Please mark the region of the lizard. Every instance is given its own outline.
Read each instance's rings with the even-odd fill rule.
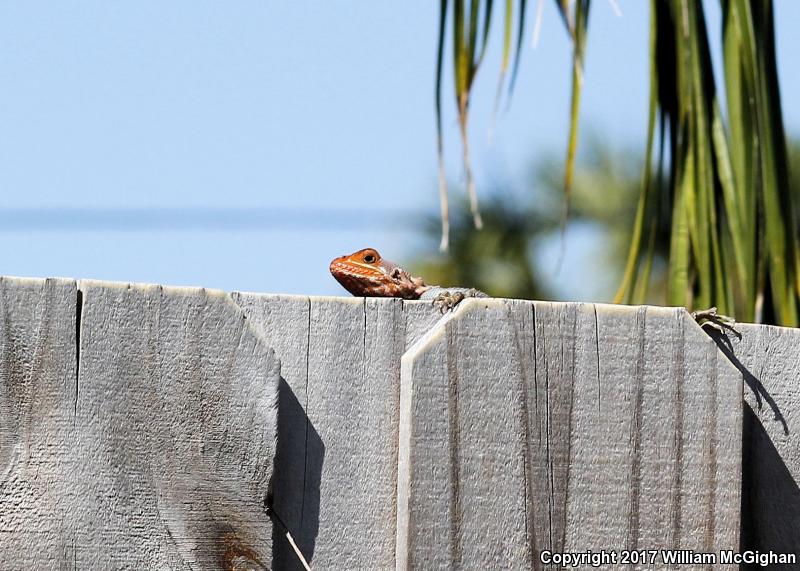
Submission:
[[[411,300],[432,300],[434,305],[443,313],[454,308],[463,300],[470,297],[481,298],[491,297],[487,294],[474,288],[456,287],[447,287],[425,284],[422,278],[414,277],[400,265],[385,259],[373,248],[365,248],[348,255],[338,257],[331,261],[329,269],[334,278],[350,293],[355,296],[374,297],[393,297]],[[716,306],[705,310],[694,311],[689,314],[702,327],[709,327],[724,334],[729,331],[740,337],[735,328],[735,321],[727,316],[718,313]]]
[[[385,259],[373,248],[366,248],[351,254],[335,258],[330,264],[330,271],[333,277],[350,293],[355,296],[374,297],[393,297],[411,300],[432,300],[433,304],[443,313],[453,308],[466,298],[485,298],[489,295],[475,288],[455,287],[447,287],[425,284],[422,278],[414,277],[400,265]]]

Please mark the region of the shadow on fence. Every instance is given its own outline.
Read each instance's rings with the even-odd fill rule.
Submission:
[[[780,423],[780,432],[787,439],[790,435],[789,425],[778,403],[759,377],[754,374],[735,354],[736,350],[730,340],[722,336],[712,335],[721,351],[740,372],[746,385],[755,401],[755,407],[746,399],[743,410],[742,489],[740,551],[751,551],[785,553],[794,553],[800,543],[800,489],[782,455],[769,433],[760,414],[767,405],[772,414],[774,421]],[[743,569],[755,569],[759,567],[743,565]],[[794,566],[778,565],[782,568],[798,568]]]
[[[273,507],[292,534],[301,551],[311,563],[319,527],[320,491],[322,469],[325,453],[325,446],[296,396],[286,381],[280,377],[278,393],[278,436],[272,483]],[[280,526],[273,526],[273,565],[279,569],[303,569],[287,539]]]

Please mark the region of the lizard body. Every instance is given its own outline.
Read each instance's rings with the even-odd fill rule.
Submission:
[[[455,287],[447,287],[425,284],[422,278],[415,277],[399,265],[383,258],[374,248],[366,248],[351,254],[335,258],[330,264],[330,271],[334,278],[349,292],[354,296],[375,297],[394,297],[411,300],[430,300],[443,312],[454,307],[464,299],[470,297],[490,297],[485,293],[473,288]],[[717,308],[713,307],[709,309],[691,312],[691,316],[701,327],[714,329],[722,333],[731,332],[737,336],[741,337],[734,327],[736,322],[729,317],[717,313]]]
[[[425,284],[422,278],[415,277],[399,265],[383,258],[374,248],[365,248],[354,253],[336,258],[330,263],[330,271],[334,278],[349,292],[354,296],[377,297],[394,297],[411,300],[431,300],[443,312],[456,306],[459,302],[468,297],[490,297],[486,294],[473,288],[453,287],[445,287]]]

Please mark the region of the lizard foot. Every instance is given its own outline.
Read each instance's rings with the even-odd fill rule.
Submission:
[[[728,332],[733,333],[737,338],[741,339],[741,334],[735,328],[735,320],[727,316],[717,313],[717,308],[713,307],[705,310],[699,310],[691,312],[692,318],[702,327],[706,327],[714,329],[724,334]]]
[[[464,293],[459,291],[448,291],[446,290],[437,295],[437,296],[433,301],[433,305],[437,307],[443,315],[447,310],[451,310],[466,297]]]
[[[433,305],[437,307],[441,313],[454,309],[460,302],[467,298],[478,297],[489,297],[485,293],[473,288],[454,288],[450,289],[446,289],[436,294],[433,300]]]

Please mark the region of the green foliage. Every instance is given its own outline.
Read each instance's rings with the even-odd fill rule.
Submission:
[[[531,299],[558,299],[563,294],[558,290],[550,290],[540,280],[541,270],[535,264],[536,252],[553,240],[559,240],[559,223],[563,207],[563,157],[550,156],[538,158],[531,168],[531,180],[524,184],[526,191],[504,185],[491,189],[482,205],[484,228],[478,232],[472,224],[468,201],[460,199],[454,202],[452,212],[451,246],[448,252],[416,260],[411,267],[431,283],[474,286],[495,296]],[[604,268],[613,275],[621,274],[625,254],[630,241],[629,230],[635,216],[641,157],[634,152],[611,149],[598,137],[590,137],[576,170],[574,181],[574,198],[570,224],[587,222],[600,227],[607,236],[608,249],[596,263],[596,268]],[[423,223],[429,243],[426,250],[432,251],[440,231],[437,218],[431,217]],[[668,228],[661,230],[656,248],[657,257],[665,259],[668,246]],[[656,274],[663,274],[663,263],[657,263]],[[604,300],[610,299],[612,290]]]
[[[650,49],[650,107],[644,169],[625,271],[615,302],[639,303],[652,298],[651,274],[664,237],[668,237],[668,267],[664,302],[694,308],[716,307],[740,320],[799,325],[800,250],[790,174],[775,60],[773,0],[720,0],[723,16],[722,41],[727,109],[723,112],[715,87],[703,1],[651,0]],[[471,84],[481,63],[491,28],[492,1],[484,0],[453,0],[453,54],[456,98],[473,223],[481,227],[469,161],[467,122]],[[565,203],[569,205],[574,176],[583,60],[590,0],[555,0],[573,42],[573,86],[568,145],[563,185]],[[523,32],[526,2],[505,1],[504,44],[498,98],[510,63],[512,35],[516,37],[517,52],[510,83],[513,87]],[[443,248],[447,248],[448,220],[447,192],[442,157],[441,118],[441,84],[449,1],[441,0],[440,45],[436,89],[442,211]],[[514,32],[514,16],[519,24]]]
[[[651,0],[651,99],[645,172],[627,269],[616,302],[640,303],[652,253],[647,246],[655,224],[668,217],[672,222],[667,303],[697,308],[712,306],[743,321],[764,321],[796,326],[798,322],[797,248],[793,202],[789,186],[786,143],[782,123],[775,58],[772,4],[770,0],[723,0],[724,71],[728,108],[726,126],[716,94],[702,3]],[[656,131],[659,136],[658,152],[655,145]]]
[[[630,229],[636,219],[638,209],[637,204],[641,183],[642,156],[632,150],[614,149],[598,136],[590,136],[575,173],[572,211],[569,222],[588,222],[601,227],[606,237],[607,250],[602,259],[604,270],[614,276],[623,274],[625,257],[630,247]],[[648,246],[652,251],[651,268],[657,275],[651,277],[648,290],[640,292],[644,301],[657,302],[665,290],[665,275],[664,268],[669,254],[670,224],[668,219],[661,219],[655,226]],[[546,189],[551,202],[556,200],[562,187],[563,161],[549,161],[541,164],[537,169],[537,182]],[[602,301],[610,301],[610,296]]]
[[[486,50],[492,15],[493,0],[454,0],[452,24],[454,83],[460,130],[463,144],[463,158],[467,181],[467,189],[475,228],[481,228],[482,222],[478,206],[471,166],[468,142],[468,112],[472,84]],[[437,141],[439,164],[440,195],[442,212],[442,236],[441,249],[445,250],[448,246],[449,225],[447,189],[443,158],[443,139],[441,121],[441,90],[446,26],[448,10],[448,0],[440,0],[440,25],[437,64],[436,95]]]
[[[493,0],[452,0],[440,0],[440,17],[436,80],[436,115],[442,237],[439,248],[445,252],[449,246],[450,222],[446,172],[444,166],[444,147],[442,125],[442,85],[448,17],[452,4],[451,33],[453,44],[452,56],[456,104],[463,152],[462,156],[466,180],[467,193],[474,227],[480,229],[483,223],[478,204],[469,151],[468,121],[471,91],[475,77],[484,57],[490,34],[494,4]],[[572,9],[568,0],[556,0],[556,4],[573,42],[574,50],[572,75],[573,79],[570,120],[570,130],[564,186],[568,205],[577,147],[578,119],[583,73],[582,69],[589,11],[590,0],[575,0]],[[512,39],[516,39],[515,60],[509,83],[509,97],[513,88],[519,64],[525,28],[526,0],[506,0],[504,7],[504,33],[503,52],[495,106],[496,112],[510,64]],[[518,24],[515,32],[513,25],[515,14]]]
[[[538,157],[531,170],[532,178],[524,186],[536,190],[523,193],[507,186],[496,188],[483,203],[484,229],[478,232],[472,223],[467,200],[456,201],[453,206],[452,246],[449,252],[418,259],[410,267],[429,282],[450,285],[471,285],[497,296],[532,299],[563,299],[563,291],[550,289],[539,280],[542,269],[533,263],[537,251],[559,235],[559,219],[563,201],[563,156]],[[590,225],[601,230],[603,236],[597,258],[590,260],[582,270],[584,278],[595,284],[623,274],[627,252],[631,246],[630,230],[637,217],[643,157],[633,149],[610,147],[600,135],[589,133],[575,171],[572,210],[568,225]],[[642,303],[663,303],[668,285],[671,238],[671,220],[668,215],[656,220],[655,231],[648,237],[647,288],[636,291]],[[428,242],[427,251],[433,251],[439,235],[438,218],[432,216],[423,223]],[[800,140],[789,146],[790,164],[800,161]],[[794,172],[790,187],[794,197],[800,197],[800,173]],[[592,289],[600,295],[595,301],[610,301],[614,289]],[[604,276],[595,276],[593,272],[603,272]]]

